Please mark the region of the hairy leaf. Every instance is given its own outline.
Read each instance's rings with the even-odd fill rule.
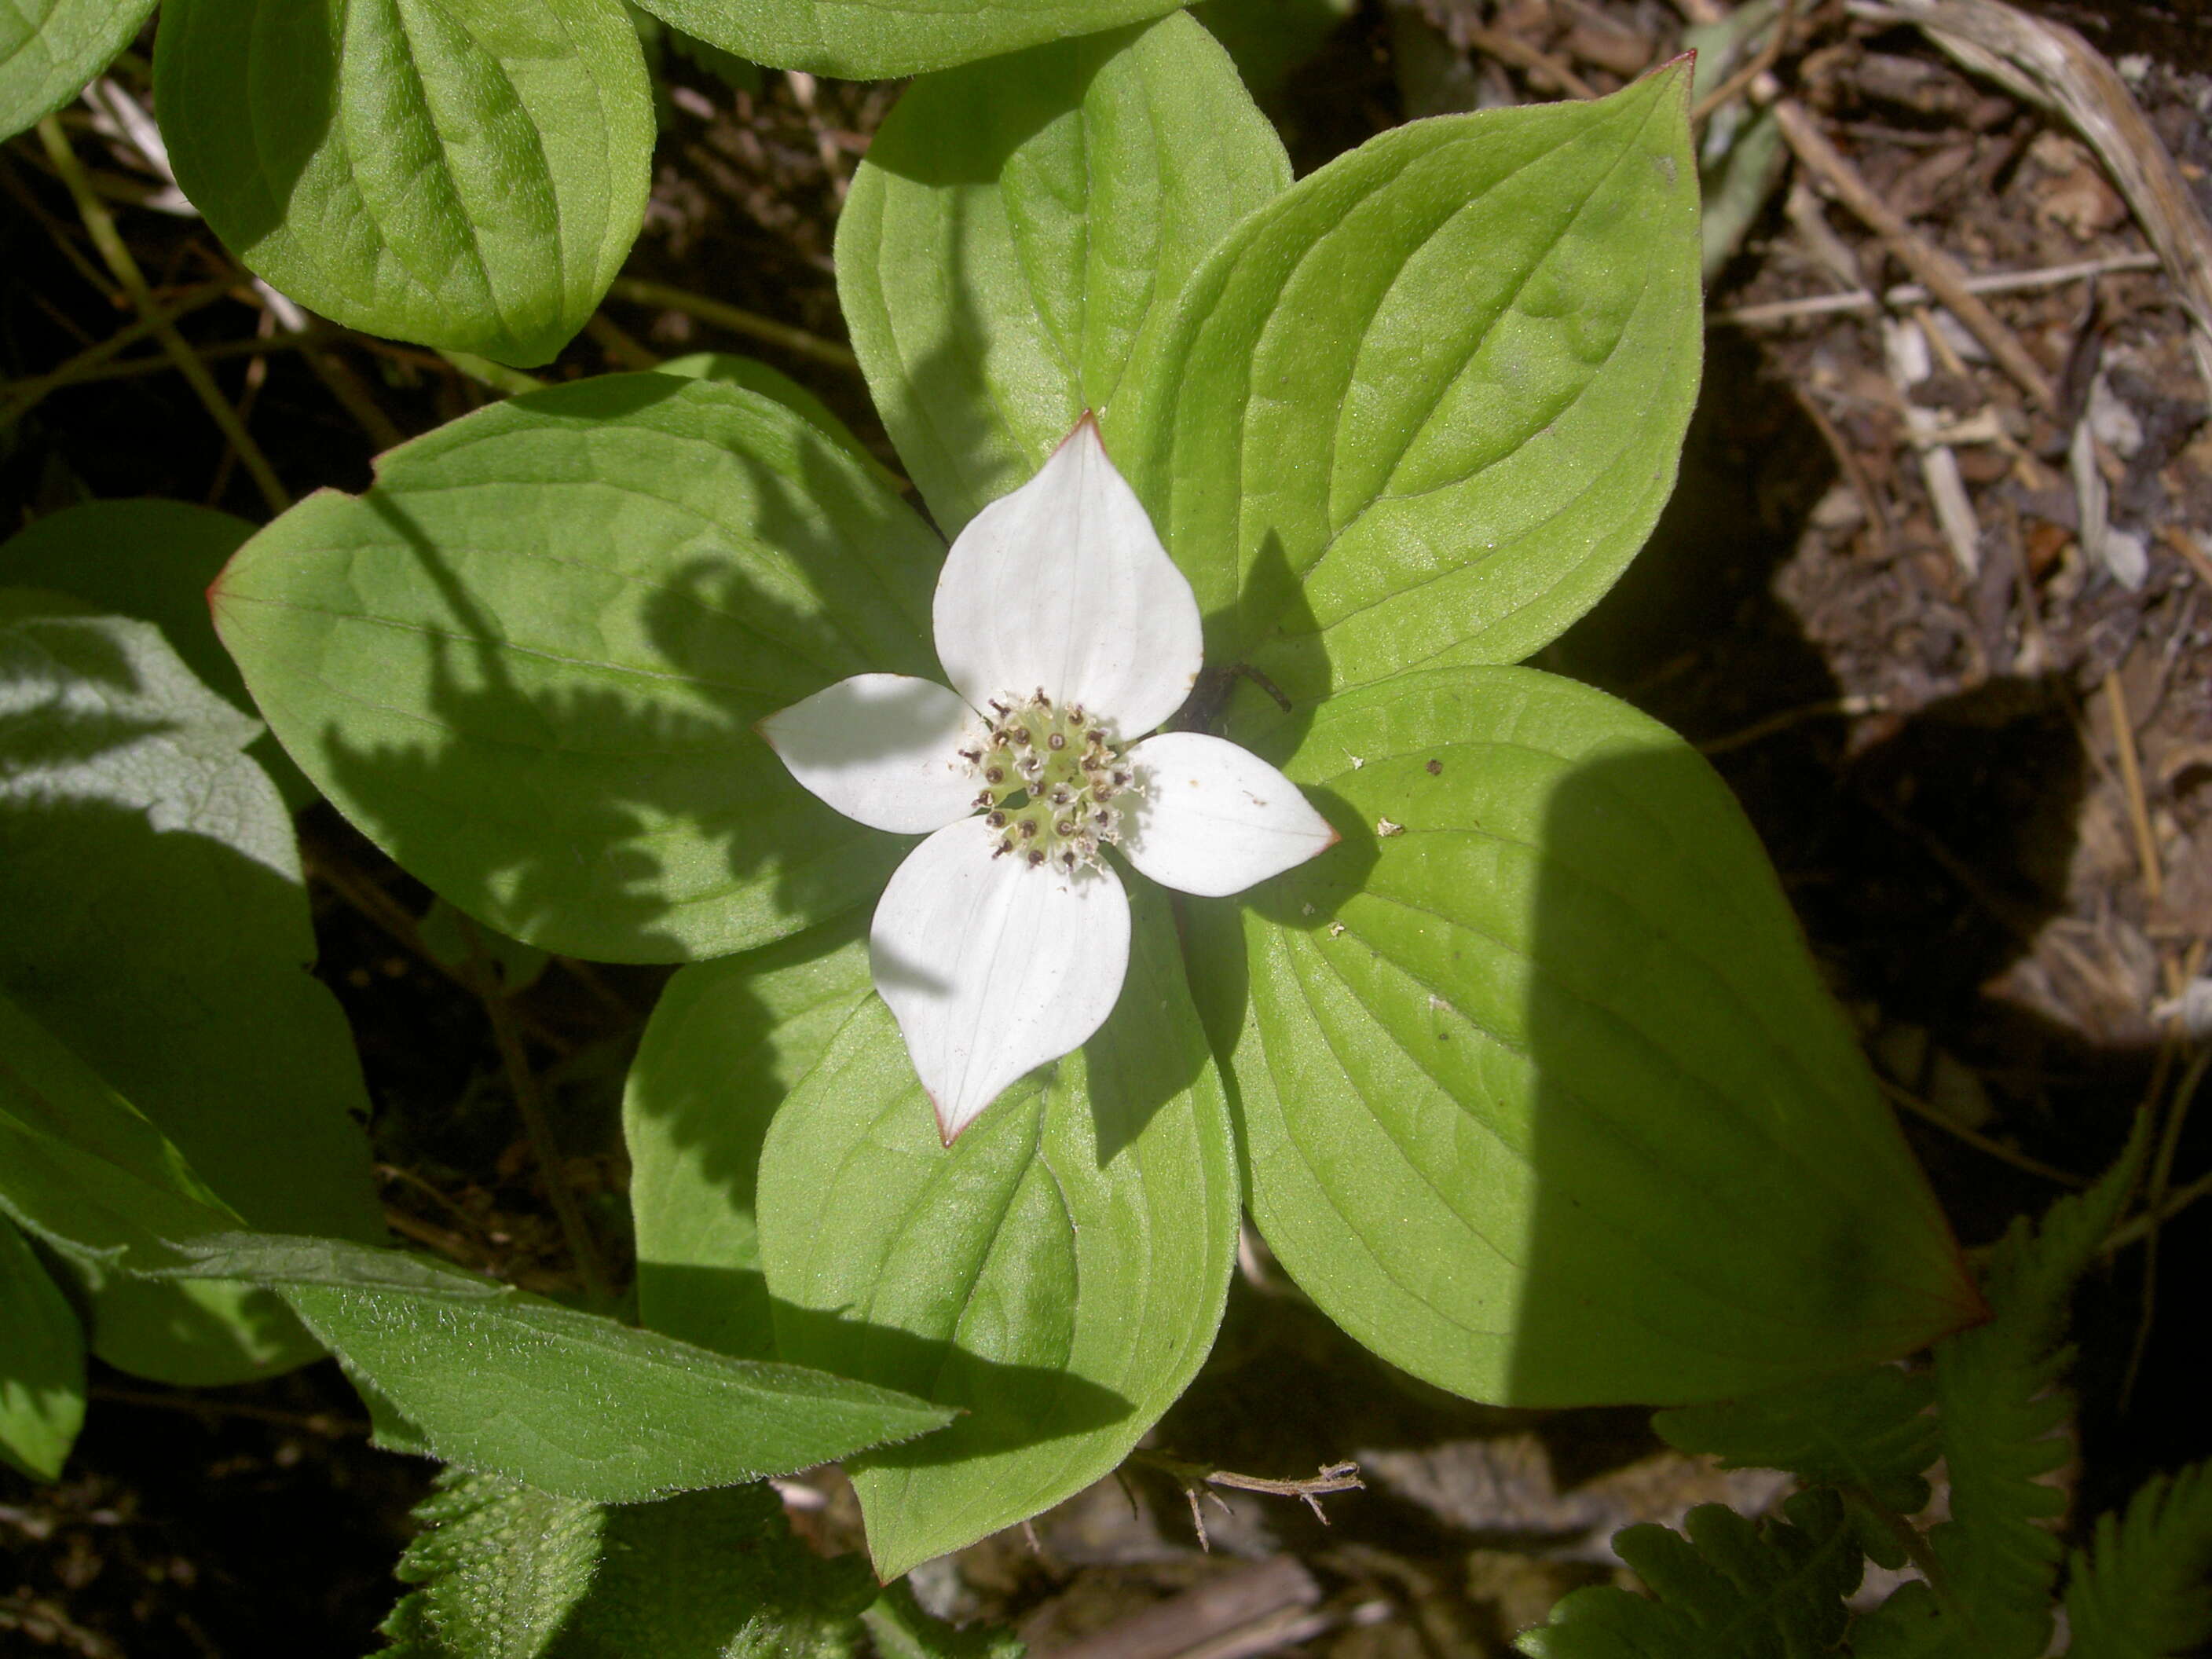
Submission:
[[[397,1570],[403,1583],[416,1585],[380,1628],[389,1640],[381,1659],[599,1659],[630,1653],[658,1659],[848,1659],[857,1649],[855,1616],[875,1590],[858,1558],[825,1560],[793,1539],[775,1493],[757,1484],[616,1509],[553,1495],[497,1477],[448,1473],[416,1515],[429,1529],[409,1546]]]
[[[2124,1517],[2110,1513],[2099,1516],[2092,1549],[2074,1553],[2065,1601],[2072,1635],[2069,1659],[2180,1659],[2212,1644],[2212,1463],[2198,1463],[2170,1476],[2154,1476],[2131,1498]]]
[[[1861,1553],[1836,1494],[1818,1489],[1791,1497],[1785,1507],[1786,1521],[1753,1522],[1721,1504],[1693,1508],[1686,1519],[1686,1538],[1659,1526],[1637,1525],[1615,1534],[1614,1547],[1652,1592],[1650,1600],[1611,1586],[1578,1589],[1558,1604],[1548,1624],[1522,1634],[1517,1646],[1533,1659],[1820,1659],[1836,1651],[1847,1619],[1842,1599],[1857,1587],[1862,1573]]]
[[[153,11],[155,0],[14,0],[0,17],[0,141],[13,137],[71,100],[130,44]]]
[[[879,1659],[1024,1659],[1025,1645],[1010,1632],[982,1624],[958,1629],[927,1613],[917,1604],[908,1580],[902,1578],[891,1583],[861,1617]]]
[[[61,601],[23,598],[0,617],[0,985],[172,1139],[212,1189],[255,1225],[372,1240],[383,1237],[362,1130],[369,1109],[349,1031],[333,995],[307,972],[316,950],[290,818],[265,773],[244,752],[260,728],[201,684],[151,625],[65,611]],[[314,1353],[268,1298],[237,1310],[228,1334],[176,1308],[177,1293],[117,1286],[116,1296],[141,1308],[135,1316],[111,1308],[94,1323],[101,1357],[139,1373],[182,1383],[239,1381]]]
[[[1323,704],[1282,763],[1344,840],[1255,893],[1243,914],[1194,905],[1185,923],[1218,1050],[1227,1054],[1245,1127],[1254,1217],[1289,1271],[1334,1319],[1389,1361],[1458,1393],[1498,1403],[1675,1402],[1738,1395],[1912,1351],[1979,1311],[1946,1223],[1813,963],[1754,833],[1711,768],[1677,737],[1603,694],[1528,669],[1471,668],[1413,673]]]
[[[78,1316],[22,1236],[9,1220],[0,1216],[0,1462],[39,1481],[56,1479],[82,1423],[85,1399],[84,1337]]]
[[[1145,28],[1067,40],[922,79],[907,92],[872,144],[840,217],[836,248],[840,295],[854,341],[889,432],[946,535],[1032,475],[1087,410],[1109,408],[1137,343],[1164,323],[1191,270],[1230,228],[1291,182],[1281,143],[1245,93],[1226,54],[1190,18],[1173,14]]]
[[[1306,179],[1236,227],[1185,287],[1176,319],[1152,337],[1103,420],[1104,434],[1207,613],[1209,663],[1250,662],[1300,703],[1419,665],[1514,662],[1550,640],[1603,594],[1647,536],[1669,493],[1698,380],[1701,341],[1697,189],[1687,129],[1687,64],[1676,63],[1606,99],[1426,119],[1384,133]]]
[[[1183,0],[899,0],[889,6],[879,0],[650,0],[645,9],[708,43],[758,64],[853,79],[885,79],[941,69],[1066,37],[1114,27],[1175,9]]]
[[[156,97],[179,184],[226,243],[257,272],[302,303],[347,325],[525,366],[548,362],[589,318],[627,255],[642,219],[655,127],[648,83],[638,38],[617,0],[167,0],[156,46]]]
[[[794,1366],[738,1360],[484,1280],[426,1257],[319,1240],[240,1232],[180,1245],[184,1264],[164,1270],[188,1276],[250,1279],[276,1287],[312,1330],[420,1436],[421,1447],[460,1467],[506,1476],[568,1497],[618,1504],[784,1473],[938,1428],[953,1413],[899,1393]]]
[[[890,1015],[877,998],[860,1003],[778,1110],[760,1161],[759,1237],[780,1354],[962,1407],[967,1414],[931,1440],[851,1460],[875,1565],[884,1578],[1033,1515],[1107,1474],[1178,1395],[1212,1346],[1235,1255],[1239,1190],[1221,1087],[1185,991],[1167,904],[1154,889],[1138,887],[1129,975],[1114,1015],[1084,1048],[1009,1091],[946,1149]]]
[[[614,960],[680,960],[755,947],[872,901],[906,844],[843,818],[798,785],[752,726],[844,675],[874,670],[933,675],[927,617],[942,544],[865,465],[787,407],[730,385],[650,374],[612,376],[512,399],[450,424],[384,457],[377,486],[358,499],[325,492],[299,504],[247,544],[211,593],[218,629],[278,737],[329,798],[406,868],[454,904],[504,933],[556,952]]]

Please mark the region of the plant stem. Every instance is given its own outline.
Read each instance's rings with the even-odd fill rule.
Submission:
[[[642,279],[617,277],[609,289],[610,297],[644,306],[658,306],[780,347],[793,354],[848,370],[858,370],[860,362],[849,349],[817,335],[672,286]]]
[[[55,118],[50,115],[39,121],[37,130],[56,171],[70,192],[87,229],[105,263],[234,449],[272,513],[281,513],[291,505],[290,498],[264,455],[200,359],[154,300],[148,283]]]

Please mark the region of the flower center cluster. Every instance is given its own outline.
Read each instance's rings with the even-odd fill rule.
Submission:
[[[1121,810],[1114,802],[1133,788],[1133,771],[1111,744],[1107,727],[1089,719],[1079,704],[1057,708],[1041,689],[1024,700],[1009,694],[989,702],[990,716],[958,751],[970,773],[984,785],[974,803],[1000,835],[993,857],[1019,856],[1030,868],[1053,866],[1071,874],[1083,866],[1098,866],[1100,845],[1121,840]]]

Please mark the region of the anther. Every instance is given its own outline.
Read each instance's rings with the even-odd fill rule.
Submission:
[[[1102,832],[1111,828],[1114,820],[1112,813],[1103,809],[1091,814],[1091,820]]]
[[[1026,745],[1031,742],[1031,735],[1026,726],[1016,726],[1011,729],[1007,736],[1012,744],[1017,746]]]
[[[1106,741],[1106,733],[1103,728],[1092,727],[1085,733],[1086,741],[1091,744],[1103,744]]]
[[[982,758],[982,751],[979,749],[963,749],[957,751],[960,757],[972,764],[980,764]]]
[[[993,811],[987,816],[986,822],[988,827],[996,830],[1004,828],[1008,821],[1006,813],[1002,811]]]
[[[986,783],[995,785],[1002,783],[1005,778],[1005,772],[1003,767],[993,766],[985,769],[983,775]]]
[[[1013,843],[1010,838],[1001,840],[994,850],[992,856],[994,860],[1013,851]]]
[[[1034,702],[1040,708],[1049,709],[1052,706],[1050,700],[1041,686],[1034,693]]]
[[[987,789],[979,793],[971,802],[971,808],[982,808],[993,805],[994,802],[994,798],[990,791]]]
[[[1012,711],[1007,705],[995,699],[989,701],[989,707],[1002,717],[1009,715]]]
[[[1019,823],[1018,832],[1024,841],[1034,838],[1037,832],[1037,824],[1034,819],[1024,818]]]
[[[1049,734],[1048,740],[1048,746],[1055,751],[1064,750],[1066,744],[1065,734],[1056,730]]]
[[[1056,834],[1063,837],[1071,836],[1075,833],[1076,826],[1073,821],[1069,819],[1063,819],[1055,822],[1054,828]]]
[[[1028,854],[1028,864],[1033,868],[1042,866],[1046,860],[1047,854],[1042,850],[1032,848]]]

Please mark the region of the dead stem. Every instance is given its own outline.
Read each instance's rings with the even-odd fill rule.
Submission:
[[[1140,1449],[1131,1453],[1128,1462],[1159,1469],[1176,1481],[1189,1503],[1196,1535],[1202,1548],[1211,1550],[1201,1508],[1201,1498],[1212,1498],[1224,1513],[1233,1513],[1215,1487],[1299,1498],[1325,1526],[1328,1520],[1318,1500],[1322,1496],[1364,1488],[1356,1464],[1349,1462],[1324,1466],[1314,1478],[1279,1480],[1245,1475],[1188,1462],[1161,1452]]]

